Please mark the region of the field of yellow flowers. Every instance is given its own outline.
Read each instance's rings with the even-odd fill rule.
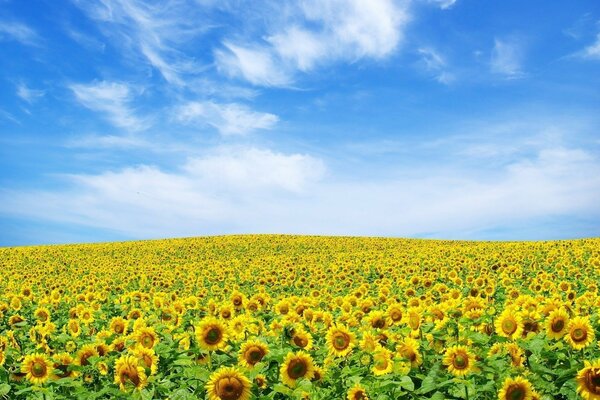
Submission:
[[[207,399],[211,400],[286,399],[495,399],[510,400],[600,398],[600,239],[545,242],[470,242],[366,238],[250,235],[117,243],[9,248],[0,249],[0,398],[76,399]]]

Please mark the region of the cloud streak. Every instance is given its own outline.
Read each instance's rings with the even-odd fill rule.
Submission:
[[[74,94],[77,101],[85,107],[94,111],[99,112],[105,116],[107,120],[117,127],[132,131],[139,131],[148,127],[149,123],[148,119],[144,119],[137,116],[131,105],[133,98],[133,94],[131,88],[126,84],[117,82],[101,81],[88,84],[72,84],[69,87]]]

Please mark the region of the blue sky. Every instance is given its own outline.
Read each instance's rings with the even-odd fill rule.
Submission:
[[[600,3],[596,1],[362,0],[249,1],[183,0],[147,1],[132,0],[0,1],[0,245],[99,241],[238,233],[293,233],[471,239],[532,240],[600,236]]]

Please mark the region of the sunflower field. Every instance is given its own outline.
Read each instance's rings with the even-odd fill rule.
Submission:
[[[532,400],[537,399],[600,399],[600,239],[538,242],[480,242],[270,235],[249,235],[99,244],[0,248],[0,399],[207,399],[211,400],[286,399],[470,399]]]

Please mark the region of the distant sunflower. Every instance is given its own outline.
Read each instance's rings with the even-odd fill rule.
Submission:
[[[510,309],[507,309],[503,311],[495,322],[495,326],[497,334],[501,336],[513,339],[520,337],[523,331],[522,321],[520,316],[517,313]]]
[[[122,391],[127,391],[128,386],[133,386],[133,388],[140,390],[147,385],[147,377],[144,371],[144,368],[138,365],[138,358],[133,355],[123,355],[115,362],[115,377],[114,382],[119,386]]]
[[[379,347],[373,355],[373,365],[372,370],[374,375],[378,376],[387,374],[392,372],[393,368],[392,353],[387,349],[383,347]]]
[[[545,326],[546,330],[546,334],[549,338],[557,340],[563,338],[567,332],[567,328],[569,323],[569,316],[567,312],[564,308],[559,308],[551,311],[546,320]]]
[[[304,350],[311,350],[313,341],[311,334],[303,330],[299,330],[295,330],[293,335],[291,341],[294,345]]]
[[[54,370],[54,378],[58,379],[77,376],[77,371],[70,370],[70,366],[74,364],[74,359],[70,354],[65,352],[66,353],[60,353],[53,356],[53,360],[54,362],[53,366]]]
[[[348,391],[347,396],[347,400],[367,400],[369,399],[365,390],[360,384],[357,384],[354,386]]]
[[[195,332],[198,343],[201,348],[205,350],[216,350],[222,348],[226,345],[227,337],[228,337],[226,325],[219,320],[213,317],[209,317],[200,321],[200,322],[195,328]]]
[[[21,365],[21,373],[24,373],[26,378],[33,384],[41,384],[47,381],[49,378],[53,369],[53,363],[43,354],[33,354],[25,356],[25,357]]]
[[[585,361],[584,368],[579,371],[577,375],[577,385],[578,383],[577,391],[585,400],[600,400],[600,359],[599,359],[592,363]]]
[[[99,355],[95,345],[89,344],[82,347],[77,354],[75,362],[76,365],[83,366],[90,365],[89,358],[94,357],[98,357]]]
[[[142,346],[149,349],[153,348],[160,340],[158,335],[155,330],[151,327],[142,326],[136,329],[133,333],[133,335],[137,343]]]
[[[349,329],[342,325],[338,325],[336,326],[332,326],[328,331],[326,337],[327,346],[331,354],[338,356],[345,356],[350,353],[350,352],[354,346],[355,336]]]
[[[116,317],[111,320],[110,327],[111,332],[117,335],[125,335],[127,332],[128,325],[128,321],[121,317]]]
[[[531,383],[526,379],[519,376],[514,378],[506,378],[501,389],[500,389],[498,397],[499,400],[532,400],[533,396],[533,389]]]
[[[284,360],[284,362],[280,369],[280,375],[283,383],[290,387],[294,387],[297,380],[304,378],[307,379],[311,379],[314,375],[314,364],[311,356],[307,353],[301,351],[296,353],[289,352]]]
[[[248,341],[241,346],[239,353],[239,363],[244,366],[249,368],[254,367],[258,363],[268,354],[269,350],[267,345],[259,341]]]
[[[422,362],[422,357],[419,350],[419,342],[413,338],[407,337],[403,341],[399,343],[397,347],[397,351],[401,357],[409,361],[412,368],[418,367]]]
[[[569,322],[567,330],[569,332],[565,335],[565,339],[573,349],[578,350],[582,349],[590,345],[593,341],[595,336],[594,331],[587,317],[575,317]]]
[[[470,352],[466,346],[454,346],[447,349],[444,355],[443,364],[447,366],[450,373],[456,376],[461,377],[466,375],[474,370],[475,356]]]
[[[235,368],[231,367],[223,367],[218,370],[213,372],[205,386],[207,391],[209,400],[249,400],[251,393],[251,383],[249,379]]]
[[[133,349],[132,354],[138,358],[140,365],[150,371],[151,376],[152,375],[156,374],[158,366],[159,356],[155,353],[153,349],[149,349],[142,346],[137,346]]]

